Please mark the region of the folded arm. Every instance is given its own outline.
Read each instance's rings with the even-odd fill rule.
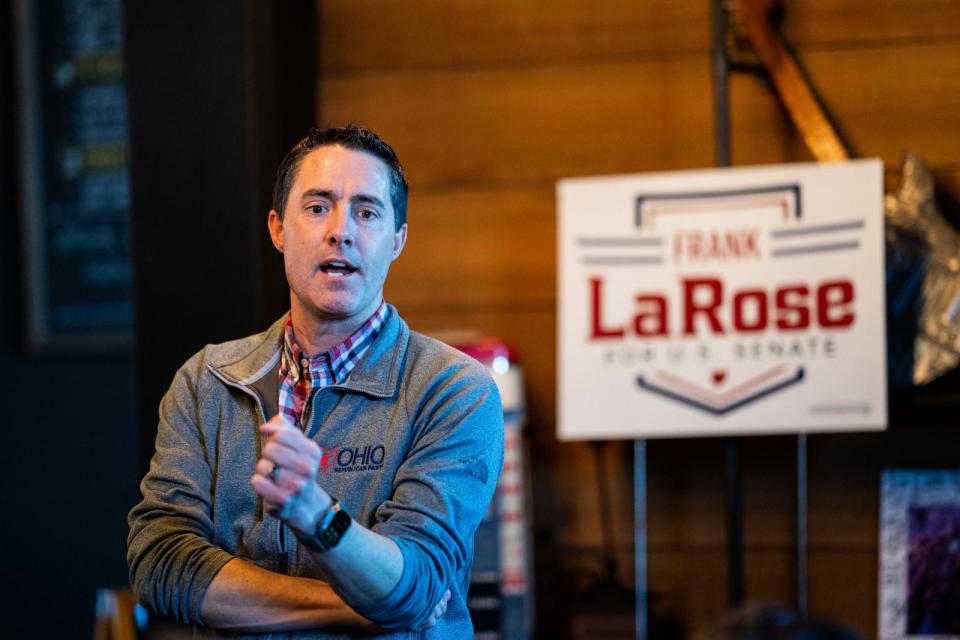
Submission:
[[[287,631],[335,626],[348,626],[374,631],[378,627],[349,608],[327,583],[307,578],[287,576],[268,571],[242,559],[236,558],[227,563],[210,583],[201,606],[200,614],[204,624],[218,629],[247,632]]]

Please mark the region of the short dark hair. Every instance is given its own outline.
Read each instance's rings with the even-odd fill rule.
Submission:
[[[297,171],[306,155],[317,148],[329,145],[339,145],[349,149],[366,152],[383,161],[390,169],[390,196],[394,211],[395,227],[398,231],[406,222],[407,216],[408,186],[401,163],[392,147],[371,130],[351,124],[343,127],[311,128],[307,136],[297,143],[282,160],[277,170],[273,192],[272,205],[282,220],[286,203]]]

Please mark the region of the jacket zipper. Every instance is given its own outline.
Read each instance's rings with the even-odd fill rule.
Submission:
[[[213,374],[226,385],[239,390],[250,396],[254,399],[258,412],[261,423],[266,422],[265,413],[261,399],[258,394],[244,386],[227,379],[212,367],[208,367]],[[287,573],[289,563],[289,559],[286,547],[285,525],[282,521],[278,520],[278,533],[277,537],[279,556],[278,554],[279,572],[283,574]]]
[[[278,541],[280,550],[279,559],[279,573],[286,574],[288,569],[288,555],[286,551],[285,537],[286,539],[285,530],[285,524],[281,521],[278,520],[279,527],[278,528]]]

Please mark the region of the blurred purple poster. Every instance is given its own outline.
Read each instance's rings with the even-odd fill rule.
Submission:
[[[918,638],[960,638],[960,471],[935,470],[893,471],[884,472],[882,481],[879,627],[882,640]]]

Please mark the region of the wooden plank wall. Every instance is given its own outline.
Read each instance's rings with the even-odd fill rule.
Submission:
[[[318,0],[319,37],[318,124],[356,122],[374,128],[396,147],[411,181],[410,243],[392,272],[387,295],[417,330],[471,329],[501,337],[515,347],[527,375],[535,522],[540,637],[632,637],[632,603],[626,594],[594,584],[601,542],[596,483],[598,471],[612,482],[613,526],[621,583],[632,584],[632,481],[629,443],[609,443],[596,459],[586,444],[558,444],[555,439],[555,180],[564,177],[710,166],[713,159],[708,0]],[[921,153],[956,196],[960,172],[960,0],[788,0],[783,29],[855,156],[881,156],[893,183],[903,151]],[[877,498],[879,471],[886,466],[938,464],[924,446],[938,439],[936,425],[908,434],[811,437],[811,612],[842,622],[873,638],[876,630]],[[664,636],[671,627],[683,638],[723,614],[726,604],[723,535],[723,445],[716,440],[651,442],[650,446],[650,586],[657,596],[653,611]],[[744,446],[748,599],[790,605],[793,597],[793,437],[749,439]],[[732,84],[734,163],[739,165],[811,159],[763,80],[740,76]]]

